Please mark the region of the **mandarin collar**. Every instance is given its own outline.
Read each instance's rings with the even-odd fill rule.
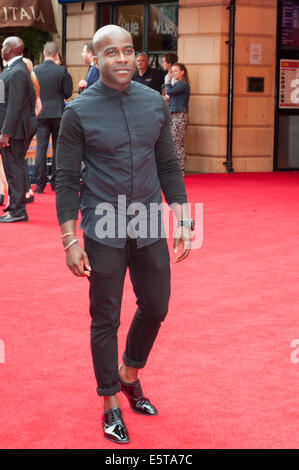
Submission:
[[[102,82],[100,78],[98,82],[99,84],[99,89],[105,94],[111,96],[119,96],[123,94],[128,95],[130,94],[132,86],[130,81],[128,86],[123,90],[122,91],[109,87]]]

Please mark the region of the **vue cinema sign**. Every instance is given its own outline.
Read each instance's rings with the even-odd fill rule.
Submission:
[[[43,31],[52,32],[57,32],[55,22],[51,0],[0,0],[0,28],[26,27],[30,26]]]

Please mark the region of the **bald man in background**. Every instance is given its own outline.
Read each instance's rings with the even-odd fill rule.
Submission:
[[[28,217],[25,206],[26,202],[26,167],[25,156],[31,140],[36,130],[37,121],[35,114],[35,94],[27,66],[22,60],[24,47],[23,41],[19,37],[11,36],[4,40],[1,51],[2,59],[6,62],[6,66],[0,76],[0,80],[3,82],[5,95],[4,102],[0,103],[0,126],[1,130],[0,143],[4,169],[9,187],[9,210],[5,215],[0,217],[0,223],[7,223],[27,221]]]

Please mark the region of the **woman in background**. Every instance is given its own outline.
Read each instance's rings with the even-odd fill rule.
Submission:
[[[2,157],[0,153],[0,205],[4,205],[4,198],[5,192],[8,193],[8,186],[3,166]]]
[[[182,171],[183,177],[185,174],[185,166],[186,154],[184,144],[185,135],[189,120],[188,115],[188,106],[190,94],[190,88],[187,70],[184,64],[181,63],[177,63],[172,66],[172,77],[177,81],[173,86],[170,82],[166,84],[165,89],[166,94],[169,96],[169,106],[171,114],[171,132],[179,162],[180,167]]]
[[[40,88],[37,76],[33,70],[33,64],[31,60],[27,58],[23,58],[23,60],[26,64],[29,71],[31,80],[35,91],[35,113],[37,117],[38,115],[42,109],[42,104],[40,98]]]
[[[29,71],[31,80],[35,91],[35,113],[37,117],[39,113],[40,113],[42,109],[42,105],[40,97],[40,87],[38,79],[34,71],[33,70],[33,64],[31,60],[27,58],[23,58],[23,60],[26,64]],[[27,203],[33,202],[34,198],[33,192],[31,189],[29,173],[28,168],[26,163],[27,172],[26,170],[27,183],[26,202]]]
[[[1,206],[4,205],[5,191],[8,195],[8,185],[5,174],[2,160],[2,156],[0,152],[0,204]],[[3,61],[3,67],[7,66],[6,65],[6,61],[4,59]]]

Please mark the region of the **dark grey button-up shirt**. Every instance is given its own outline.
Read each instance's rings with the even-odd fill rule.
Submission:
[[[77,219],[78,215],[80,192],[81,226],[88,237],[105,244],[116,247],[123,247],[128,236],[135,237],[139,248],[157,241],[161,236],[161,230],[152,230],[153,216],[151,212],[153,205],[161,203],[161,187],[168,204],[187,202],[184,183],[178,163],[169,129],[170,116],[168,108],[161,96],[154,90],[132,81],[123,92],[111,88],[98,81],[71,103],[66,109],[63,116],[57,146],[56,202],[59,224],[71,219]],[[160,224],[160,211],[153,224]],[[83,166],[81,187],[80,182],[82,161]],[[144,235],[145,225],[147,229]]]

